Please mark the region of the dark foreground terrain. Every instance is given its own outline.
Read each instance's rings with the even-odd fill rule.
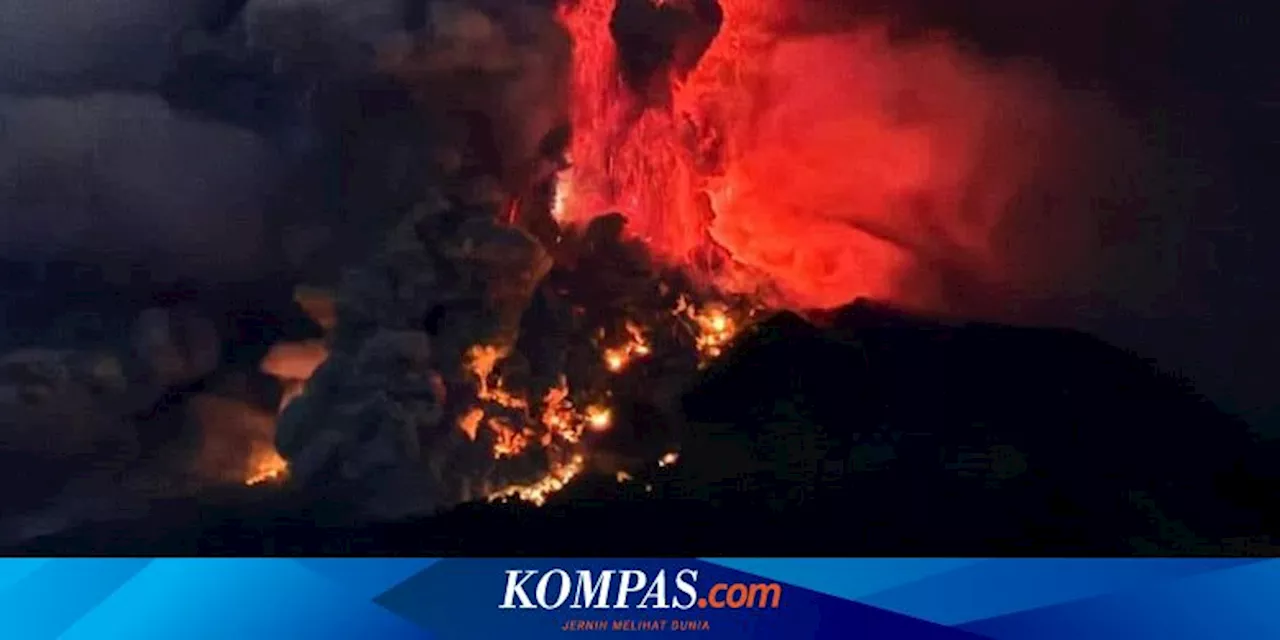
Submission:
[[[679,463],[624,483],[605,475],[585,475],[541,508],[520,504],[469,504],[430,518],[387,524],[362,524],[345,514],[339,499],[256,488],[154,504],[145,518],[73,529],[8,551],[25,554],[198,555],[1007,555],[1204,555],[1276,552],[1269,534],[1279,530],[1277,447],[1252,439],[1243,423],[1223,414],[1177,379],[1157,372],[1149,363],[1079,333],[979,325],[947,326],[859,303],[815,324],[786,313],[758,325],[705,374],[684,400],[687,419]]]

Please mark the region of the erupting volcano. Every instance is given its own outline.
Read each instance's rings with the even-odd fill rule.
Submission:
[[[476,202],[476,213],[422,211],[403,224],[374,271],[401,270],[386,287],[423,277],[433,302],[397,297],[397,306],[360,321],[404,333],[370,341],[388,354],[353,353],[328,366],[329,388],[351,386],[363,359],[399,356],[426,366],[417,410],[455,424],[451,436],[492,455],[480,472],[459,459],[427,464],[446,505],[464,497],[521,498],[538,503],[584,470],[618,421],[619,404],[670,404],[616,387],[620,380],[664,378],[675,387],[720,353],[762,309],[820,311],[866,297],[903,305],[929,305],[935,294],[925,274],[940,261],[979,266],[1010,191],[971,184],[994,135],[986,126],[1009,96],[995,75],[977,72],[943,41],[891,46],[883,29],[825,33],[789,0],[565,0],[554,17],[570,38],[566,137],[551,154],[561,167],[538,180],[509,180],[497,199],[458,196]],[[400,52],[392,75],[432,87],[442,77],[466,85],[478,70],[510,73],[520,50],[495,24],[465,9],[445,5],[436,12],[438,44]],[[335,435],[293,452],[289,459],[344,455]],[[284,373],[283,422],[298,422],[287,410],[302,389],[299,375]],[[442,264],[450,275],[467,263],[480,270],[457,281],[457,294],[438,285]],[[441,447],[415,430],[395,436],[410,451]],[[475,295],[472,325],[458,325],[463,299]],[[512,471],[544,457],[546,474]],[[311,352],[303,358],[309,375],[324,358]],[[249,479],[252,483],[284,473],[274,466]],[[995,183],[1017,185],[1017,172],[1004,172]],[[634,417],[624,420],[632,433],[649,430]],[[673,451],[658,451],[648,460],[671,459]],[[362,326],[349,318],[338,334]],[[631,478],[634,467],[624,464],[616,472]],[[411,255],[425,241],[429,256]],[[350,309],[346,315],[366,316],[370,309]],[[284,442],[300,427],[285,425]]]
[[[642,555],[927,555],[1217,553],[1274,530],[1275,451],[1256,446],[1244,425],[1144,359],[1079,332],[1025,325],[1088,327],[1093,309],[1172,340],[1177,325],[1157,326],[1185,252],[1182,227],[1162,225],[1165,204],[1208,187],[1166,105],[1151,119],[1047,50],[992,41],[955,2],[851,3],[829,0],[250,0],[228,3],[232,23],[184,34],[166,99],[135,101],[110,122],[132,122],[133,108],[162,108],[165,121],[217,121],[277,152],[285,170],[254,180],[263,212],[262,265],[242,282],[159,274],[170,259],[125,265],[74,256],[65,266],[0,264],[21,291],[0,287],[10,352],[0,354],[0,453],[10,474],[0,541],[31,541],[40,555],[118,551],[120,555]],[[214,248],[184,223],[210,191],[212,162],[200,162],[187,200],[133,192],[183,172],[150,155],[128,172],[106,171],[143,132],[132,125],[102,154],[97,121],[55,134],[0,170],[22,216],[83,207],[86,221],[144,200],[170,214],[183,239],[165,255]],[[1028,27],[1008,3],[981,3],[982,15]],[[1123,244],[1149,232],[1162,238],[1149,257]],[[17,115],[54,126],[45,98]],[[202,136],[160,135],[189,157]],[[59,234],[96,235],[98,227],[60,224]]]
[[[572,268],[562,257],[590,240],[566,240],[566,236],[590,237],[593,220],[643,246],[643,252],[687,284],[674,309],[702,359],[717,357],[737,331],[761,308],[828,309],[865,297],[909,305],[930,305],[933,292],[919,274],[940,259],[938,247],[960,262],[982,253],[1007,194],[990,191],[967,199],[961,194],[982,151],[979,139],[1003,92],[989,79],[966,69],[954,51],[938,41],[891,53],[884,31],[864,30],[854,35],[807,32],[798,4],[777,0],[568,0],[559,5],[558,20],[570,36],[569,141],[546,204],[559,232],[542,240]],[[493,416],[484,422],[497,437],[497,458],[523,451],[529,439],[579,445],[584,423],[605,430],[610,390],[596,390],[585,413],[575,412],[565,381],[547,392],[540,419],[530,417],[528,400],[499,398],[486,380],[495,366],[492,357],[477,371],[482,402],[526,411],[520,427]],[[629,362],[652,353],[641,332],[671,323],[672,317],[637,318],[634,307],[595,311],[625,344],[597,344],[608,373],[618,374]],[[583,468],[580,447],[574,447],[541,482],[499,491],[541,502],[547,487],[559,487]],[[473,441],[486,411],[475,407],[463,415],[461,427]],[[533,198],[518,193],[507,209],[518,212]],[[494,347],[476,346],[472,353],[497,354]],[[689,300],[711,300],[703,312]]]

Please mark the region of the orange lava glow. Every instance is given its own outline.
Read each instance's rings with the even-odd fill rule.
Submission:
[[[260,364],[261,371],[276,378],[282,386],[282,394],[277,409],[277,416],[283,413],[290,404],[304,393],[307,382],[328,357],[329,351],[325,342],[316,340],[294,343],[281,343],[274,345]],[[249,487],[281,481],[288,475],[288,462],[276,450],[273,442],[268,440],[255,447],[248,462],[249,469],[243,482]],[[325,296],[299,288],[294,298],[322,327],[331,328],[334,316],[331,303]]]
[[[288,472],[288,463],[274,448],[270,447],[259,452],[255,452],[250,463],[250,471],[245,481],[246,486],[254,486],[284,479]]]
[[[629,88],[620,72],[620,54],[609,27],[616,0],[564,0],[559,18],[573,39],[570,168],[561,174],[552,211],[563,224],[578,224],[614,210],[628,217],[630,230],[667,263],[685,267],[706,283],[732,293],[769,292],[771,306],[830,309],[862,296],[913,305],[935,294],[916,274],[936,262],[938,251],[960,252],[976,261],[989,251],[996,219],[1014,196],[1021,164],[1004,159],[998,167],[986,158],[993,126],[1020,104],[1010,93],[1008,79],[980,67],[937,37],[912,44],[891,43],[884,30],[866,28],[835,35],[802,35],[792,27],[797,0],[719,0],[724,21],[710,47],[687,74],[666,70],[669,95],[659,100]],[[656,6],[689,6],[694,0],[648,0]],[[718,253],[732,256],[728,261],[706,259]]]
[[[503,501],[514,498],[528,502],[541,507],[549,496],[564,488],[567,484],[583,470],[585,463],[583,456],[577,455],[565,464],[557,466],[549,473],[534,483],[508,487],[489,496],[490,501]]]
[[[521,393],[507,389],[501,376],[496,373],[497,367],[508,354],[506,350],[494,346],[476,345],[469,350],[465,366],[475,380],[477,389],[476,404],[459,419],[458,428],[473,442],[478,440],[482,425],[492,434],[491,452],[496,460],[522,455],[536,445],[546,452],[551,463],[548,472],[533,483],[506,487],[492,493],[489,500],[519,499],[539,505],[580,473],[584,464],[584,456],[577,448],[585,431],[606,432],[612,425],[611,410],[602,405],[590,405],[580,409],[573,403],[567,381],[562,377],[558,384],[547,391],[539,402],[531,402]]]
[[[608,429],[612,423],[612,412],[607,408],[599,406],[593,406],[587,408],[586,417],[587,424],[592,430],[599,431],[603,431]]]
[[[459,421],[459,428],[473,441],[477,439],[480,425],[486,424],[497,438],[494,453],[497,458],[519,455],[534,441],[547,448],[558,443],[577,444],[586,429],[597,431],[607,430],[611,423],[609,409],[601,405],[590,405],[579,411],[573,403],[567,381],[562,377],[557,385],[549,390],[537,404],[541,409],[535,417],[532,403],[521,393],[506,389],[502,377],[495,374],[496,367],[507,354],[503,349],[482,345],[473,347],[468,353],[467,368],[476,381],[478,405],[469,410]]]
[[[329,356],[329,348],[324,339],[274,344],[258,367],[261,371],[276,378],[281,383],[282,393],[277,409],[277,418],[288,406],[305,392],[307,383]],[[265,429],[267,437],[255,442],[249,457],[244,484],[250,487],[283,481],[288,476],[289,464],[274,447],[274,423],[270,429]],[[332,331],[337,321],[336,301],[329,292],[299,285],[294,292],[294,301],[316,324],[327,332]]]
[[[216,483],[237,483],[251,486],[273,484],[287,477],[288,465],[274,447],[275,415],[251,403],[212,394],[197,394],[188,404],[189,417],[199,429],[201,441],[194,463],[196,473]]]
[[[648,356],[652,351],[642,327],[632,322],[627,322],[625,326],[627,333],[627,344],[617,347],[604,349],[603,357],[606,368],[613,373],[621,372],[636,359]]]
[[[749,320],[750,312],[740,315],[746,317],[736,317],[732,310],[726,304],[715,302],[708,303],[700,307],[690,301],[687,297],[681,296],[676,307],[671,313],[686,323],[695,339],[695,346],[704,363],[720,356],[740,331],[745,320]]]

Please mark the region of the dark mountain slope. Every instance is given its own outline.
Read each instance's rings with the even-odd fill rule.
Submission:
[[[624,484],[605,476],[584,476],[543,507],[474,503],[431,518],[392,524],[357,524],[338,506],[338,497],[238,494],[155,506],[148,521],[76,530],[26,547],[26,553],[218,554],[535,555],[1036,555],[1230,554],[1267,549],[1266,535],[1278,529],[1273,506],[1275,450],[1252,439],[1243,423],[1223,414],[1178,379],[1161,373],[1147,361],[1078,333],[984,325],[948,325],[861,303],[826,318],[820,326],[786,313],[757,324],[697,381],[684,400],[686,420],[680,462]]]

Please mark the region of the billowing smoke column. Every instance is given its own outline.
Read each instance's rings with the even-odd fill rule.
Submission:
[[[576,472],[574,447],[587,418],[568,407],[568,393],[557,378],[533,390],[526,380],[507,380],[505,371],[521,358],[515,351],[523,315],[552,263],[546,248],[523,230],[508,224],[507,203],[548,171],[542,140],[557,125],[556,82],[565,75],[555,39],[563,36],[549,11],[517,3],[482,11],[472,3],[434,3],[424,32],[380,51],[382,69],[413,93],[424,119],[456,124],[458,135],[441,137],[434,154],[443,189],[422,188],[421,202],[388,233],[372,257],[348,269],[334,291],[336,322],[329,338],[328,357],[281,412],[277,432],[277,447],[288,460],[290,481],[305,487],[336,486],[354,490],[370,515],[385,517],[434,511],[466,500],[488,498],[504,490],[531,498]]]
[[[479,205],[461,207],[444,204],[423,207],[396,230],[387,247],[368,264],[350,271],[338,291],[338,322],[331,355],[308,382],[305,392],[285,408],[278,425],[277,446],[289,461],[294,482],[353,481],[373,492],[371,499],[394,498],[397,503],[368,505],[378,516],[431,510],[467,499],[481,498],[497,488],[491,452],[499,432],[466,433],[450,420],[449,391],[475,397],[466,359],[476,344],[506,353],[514,343],[521,313],[550,263],[544,250],[523,232],[499,225],[496,208]]]

